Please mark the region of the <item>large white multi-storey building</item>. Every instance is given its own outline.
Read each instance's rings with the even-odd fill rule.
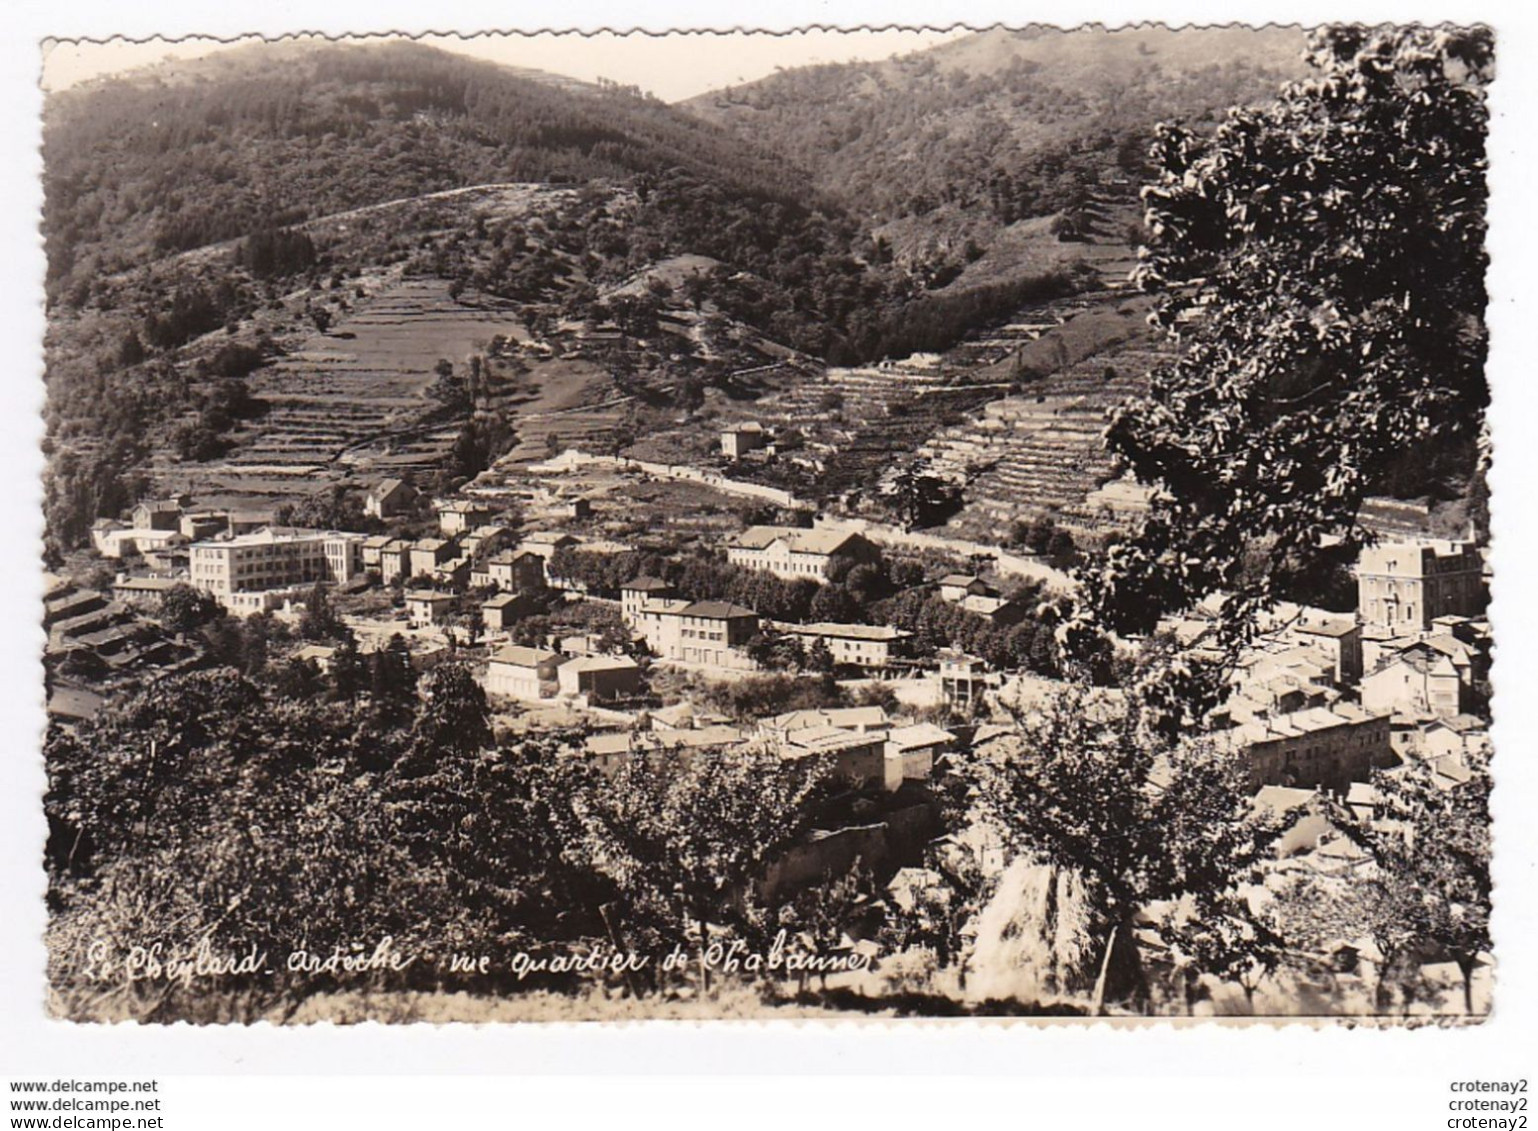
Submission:
[[[254,595],[309,585],[318,581],[345,582],[362,573],[363,534],[284,528],[271,528],[227,539],[194,543],[190,549],[191,582],[195,587],[211,594],[230,610],[246,612],[271,606],[269,601]]]

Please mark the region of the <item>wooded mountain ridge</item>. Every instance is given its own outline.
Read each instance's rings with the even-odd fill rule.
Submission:
[[[890,60],[819,65],[782,71],[761,80],[704,94],[685,103],[690,111],[782,154],[809,174],[819,190],[845,203],[871,226],[922,218],[918,228],[933,235],[980,239],[1006,225],[1083,206],[1086,191],[1098,188],[1131,200],[1146,171],[1145,159],[1154,123],[1165,119],[1210,126],[1231,106],[1270,102],[1284,82],[1304,76],[1304,34],[1300,28],[1083,28],[1071,30],[1034,26],[1021,30],[994,29]]]
[[[632,90],[552,81],[408,42],[379,45],[263,46],[232,51],[216,66],[205,60],[173,64],[50,96],[44,123],[45,215],[51,296],[84,301],[93,276],[120,271],[157,257],[243,236],[252,230],[473,184],[522,181],[576,183],[682,169],[749,198],[806,202],[811,195],[807,181],[761,148]]]

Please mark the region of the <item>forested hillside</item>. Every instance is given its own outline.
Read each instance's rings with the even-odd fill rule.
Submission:
[[[1273,100],[1282,82],[1303,75],[1303,33],[1297,29],[1218,28],[1176,31],[1144,27],[1111,32],[1033,28],[1016,32],[996,29],[894,60],[803,67],[690,100],[688,109],[770,147],[810,171],[818,188],[846,202],[876,226],[922,217],[926,223],[893,228],[898,255],[910,253],[928,239],[957,246],[1031,217],[1064,214],[1069,225],[1098,188],[1129,199],[1143,178],[1146,149],[1154,122],[1181,118],[1196,126],[1215,123],[1230,106]]]
[[[807,182],[760,148],[630,90],[552,82],[418,45],[397,43],[372,47],[262,45],[114,79],[51,97],[45,115],[44,145],[50,296],[83,303],[94,278],[138,265],[147,259],[241,236],[251,230],[472,184],[498,182],[582,182],[683,168],[747,196],[807,203]]]

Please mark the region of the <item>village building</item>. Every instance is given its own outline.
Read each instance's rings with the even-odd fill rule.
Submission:
[[[613,651],[605,645],[603,634],[592,632],[584,632],[561,636],[559,640],[559,649],[568,656],[587,656],[610,655]]]
[[[786,579],[809,579],[821,582],[829,580],[836,566],[879,561],[880,553],[876,546],[863,536],[854,532],[774,526],[751,526],[726,543],[729,563],[748,569],[772,573]]]
[[[920,723],[893,729],[887,733],[884,750],[883,779],[884,788],[891,792],[899,789],[905,781],[927,781],[932,775],[936,759],[955,748],[956,735],[932,723]]]
[[[686,765],[697,756],[718,754],[742,743],[745,737],[742,731],[729,725],[714,725],[706,727],[672,730],[657,732],[622,731],[589,735],[584,741],[583,753],[602,773],[611,774],[619,771],[637,752],[654,752],[670,754]]]
[[[484,564],[484,572],[488,582],[504,592],[536,592],[546,587],[545,559],[530,550],[501,551]]]
[[[362,573],[361,547],[364,536],[341,532],[269,527],[260,531],[231,538],[195,543],[190,550],[190,582],[194,587],[209,593],[232,611],[255,611],[272,607],[282,591],[326,581],[341,584]],[[265,592],[272,596],[259,599],[245,595]]]
[[[458,541],[460,552],[478,560],[489,557],[505,548],[512,538],[512,533],[507,527],[498,525],[483,525],[462,536]]]
[[[1470,705],[1471,696],[1470,667],[1466,660],[1461,666],[1451,655],[1425,641],[1417,641],[1382,659],[1379,666],[1362,678],[1361,703],[1370,710],[1385,711],[1418,719],[1433,717],[1450,718],[1464,712]]]
[[[196,541],[210,539],[228,530],[228,516],[226,512],[207,510],[195,512],[183,512],[176,527],[182,535],[191,541]]]
[[[591,500],[585,497],[577,497],[561,501],[558,507],[559,513],[564,517],[571,520],[583,520],[591,517],[593,510]]]
[[[554,698],[558,691],[557,672],[561,657],[557,652],[517,645],[507,645],[491,656],[482,683],[486,694],[523,701],[535,701]]]
[[[524,537],[517,549],[538,555],[546,564],[559,550],[579,545],[579,538],[564,532],[541,531],[532,533]]]
[[[1436,618],[1451,615],[1474,617],[1482,613],[1485,603],[1484,560],[1472,542],[1429,540],[1387,542],[1363,548],[1356,569],[1359,597],[1358,612],[1366,625],[1399,633],[1429,629]]]
[[[1002,627],[1009,627],[1019,624],[1025,619],[1026,611],[1019,603],[1000,596],[987,594],[967,594],[956,603],[964,610],[986,620],[991,624]]]
[[[1473,758],[1488,756],[1491,751],[1490,738],[1486,721],[1476,716],[1464,714],[1445,718],[1432,719],[1422,723],[1418,754],[1421,759],[1437,766],[1453,765],[1467,768]]]
[[[408,577],[431,576],[439,565],[455,556],[455,544],[451,540],[430,537],[420,539],[410,545]]]
[[[412,543],[403,539],[389,539],[379,550],[379,570],[381,581],[386,584],[402,581],[411,576],[411,551]]]
[[[1343,795],[1352,781],[1368,779],[1372,770],[1396,763],[1390,738],[1390,716],[1349,702],[1341,702],[1327,708],[1322,707],[1261,719],[1216,733],[1216,740],[1245,761],[1253,790],[1265,785],[1323,788]]]
[[[135,577],[126,577],[120,575],[112,585],[113,598],[127,606],[144,611],[154,612],[159,609],[164,594],[176,586],[177,582],[169,578]]]
[[[658,578],[646,576],[639,576],[621,586],[621,608],[622,618],[626,624],[635,625],[639,620],[642,608],[649,601],[670,599],[677,596],[676,590],[666,582]]]
[[[479,501],[457,499],[439,502],[437,508],[441,533],[447,537],[467,533],[476,528],[486,524],[492,513],[491,506]]]
[[[1266,784],[1255,793],[1252,804],[1255,809],[1270,816],[1282,830],[1270,848],[1274,856],[1282,860],[1310,854],[1341,835],[1340,828],[1332,817],[1333,808],[1318,790]],[[1353,783],[1352,790],[1361,783]]]
[[[887,625],[844,624],[817,622],[808,624],[787,624],[783,626],[787,633],[800,637],[808,648],[820,639],[827,647],[835,664],[884,671],[901,655],[903,644],[913,635],[909,632]]]
[[[142,501],[135,505],[131,512],[131,524],[135,529],[144,530],[180,531],[182,511],[189,498],[184,495],[167,499]]]
[[[975,575],[957,574],[952,573],[943,577],[937,582],[938,594],[944,600],[951,603],[958,603],[971,596],[988,597],[997,595],[996,591],[981,578]]]
[[[98,520],[92,527],[91,535],[94,548],[101,557],[117,560],[166,548],[174,544],[183,544],[186,540],[177,528],[164,529],[147,527],[128,527],[114,520]]]
[[[1210,721],[1215,725],[1239,725],[1256,720],[1331,704],[1341,697],[1334,687],[1334,666],[1330,659],[1311,647],[1290,644],[1273,638],[1242,653],[1235,665],[1230,696],[1212,715]]]
[[[472,559],[468,556],[459,556],[450,558],[438,564],[432,571],[431,576],[435,585],[456,590],[463,589],[468,584],[472,570]]]
[[[725,601],[689,601],[665,599],[648,603],[642,607],[638,626],[652,651],[661,658],[716,667],[726,670],[753,670],[758,666],[742,649],[758,631],[759,617],[751,610]]]
[[[496,594],[480,605],[484,625],[490,631],[507,631],[517,622],[537,612],[537,603],[528,593],[513,593],[509,592]]]
[[[226,527],[231,536],[238,536],[256,533],[273,525],[275,517],[271,510],[246,510],[230,510],[226,517]]]
[[[980,701],[986,686],[986,664],[981,658],[952,650],[941,650],[937,655],[939,679],[943,701],[959,710],[967,710]]]
[[[311,643],[304,646],[294,652],[292,658],[299,661],[314,663],[321,673],[329,673],[337,650],[335,646]]]
[[[748,453],[765,447],[769,442],[769,435],[762,425],[756,422],[746,422],[728,427],[721,432],[720,442],[722,454],[731,460],[740,459]]]
[[[406,513],[415,499],[416,493],[412,487],[399,478],[387,478],[379,482],[367,492],[364,503],[365,514],[380,519],[386,519]]]
[[[760,730],[767,735],[783,737],[798,729],[832,727],[860,734],[885,733],[889,728],[889,721],[885,710],[877,704],[863,707],[803,709],[784,713],[761,721]]]
[[[395,540],[391,535],[375,535],[366,538],[362,543],[361,552],[361,560],[366,569],[379,570],[381,562],[381,555],[385,547]]]
[[[1361,628],[1352,617],[1322,615],[1316,610],[1304,610],[1293,623],[1283,630],[1283,636],[1291,641],[1314,649],[1328,658],[1332,667],[1335,686],[1343,688],[1355,687],[1363,676],[1363,640]]]
[[[557,677],[560,693],[565,696],[580,697],[589,702],[602,702],[635,696],[640,691],[640,666],[629,656],[583,655],[571,659],[558,666]]]
[[[886,731],[862,732],[834,726],[814,726],[795,729],[785,734],[779,745],[779,752],[783,760],[796,762],[810,759],[823,766],[834,779],[859,787],[884,786],[886,779]]]
[[[727,716],[703,709],[687,700],[646,713],[651,730],[664,732],[681,729],[695,729],[726,724],[731,721]]]
[[[456,599],[453,594],[436,592],[431,590],[408,590],[405,594],[405,602],[408,614],[408,621],[413,628],[420,628],[442,624],[452,610]]]

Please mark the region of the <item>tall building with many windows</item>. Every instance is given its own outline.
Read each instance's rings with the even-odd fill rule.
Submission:
[[[1402,633],[1428,630],[1436,618],[1449,615],[1478,616],[1485,604],[1482,557],[1475,546],[1466,542],[1429,540],[1421,542],[1387,542],[1364,548],[1358,562],[1359,613],[1364,623]]]
[[[285,589],[321,581],[345,582],[363,572],[362,556],[363,534],[284,528],[269,528],[232,538],[194,543],[190,549],[191,584],[213,596],[228,608],[242,608],[251,602],[240,600],[237,595]]]

